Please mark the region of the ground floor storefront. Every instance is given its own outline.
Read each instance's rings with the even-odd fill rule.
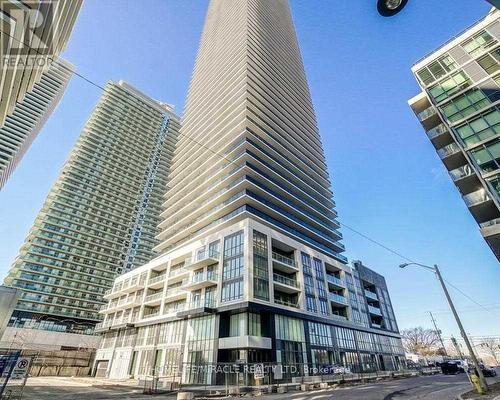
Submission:
[[[155,377],[162,381],[170,381],[182,384],[252,385],[256,382],[265,383],[289,382],[301,377],[332,374],[399,370],[404,368],[404,354],[399,335],[322,322],[313,319],[299,318],[267,309],[260,309],[251,304],[245,308],[211,313],[208,309],[197,315],[190,315],[185,318],[136,327],[126,327],[104,333],[101,347],[97,352],[93,372],[94,376],[116,379]]]

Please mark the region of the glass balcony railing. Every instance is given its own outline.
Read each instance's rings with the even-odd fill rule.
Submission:
[[[208,308],[214,308],[216,307],[216,303],[215,299],[211,298],[205,298],[201,297],[203,298],[195,299],[187,304],[186,309],[194,309],[207,307]]]
[[[480,226],[482,228],[492,227],[493,226],[500,225],[500,218],[498,218],[496,219],[481,223]]]
[[[377,294],[369,290],[366,290],[365,288],[364,292],[366,297],[373,300],[378,300],[378,298]]]
[[[346,316],[335,314],[333,314],[332,317],[333,319],[341,321],[348,321],[348,318]]]
[[[197,263],[208,260],[213,260],[214,262],[218,262],[220,253],[218,251],[212,250],[207,250],[203,251],[197,252],[195,256],[190,258],[186,259],[185,264],[186,267],[197,264]]]
[[[448,145],[441,148],[437,150],[437,152],[441,159],[443,159],[449,156],[457,153],[461,151],[459,147],[456,143],[452,143]]]
[[[297,280],[286,277],[279,274],[274,273],[273,275],[273,279],[275,283],[276,282],[289,286],[296,288],[299,288],[300,286],[298,281],[297,283]]]
[[[196,274],[191,277],[191,279],[189,279],[187,283],[190,284],[198,283],[202,282],[211,281],[217,281],[218,277],[217,273],[213,272],[208,272],[206,273]]]
[[[432,106],[429,107],[416,115],[420,121],[423,121],[436,114],[436,109]]]
[[[151,285],[157,283],[162,282],[166,279],[166,275],[164,274],[162,275],[161,275],[154,277],[149,280],[149,284]]]
[[[167,298],[181,294],[185,294],[186,293],[185,290],[179,287],[174,287],[176,288],[167,288],[166,298]],[[183,285],[187,283],[187,280],[184,280],[182,284]]]
[[[345,305],[348,305],[348,301],[347,300],[344,296],[334,293],[329,293],[329,300],[338,303]]]
[[[453,170],[449,171],[449,173],[453,181],[457,181],[468,176],[471,176],[474,172],[472,168],[468,163],[467,165],[457,168]]]
[[[485,189],[481,189],[479,190],[463,196],[463,198],[468,207],[471,207],[485,202],[491,200]]]
[[[381,312],[380,308],[368,305],[368,311],[372,314],[380,316],[382,316],[382,312]]]
[[[272,256],[273,260],[275,260],[283,264],[285,264],[291,267],[296,268],[297,268],[297,265],[294,259],[284,256],[275,252],[272,252]]]
[[[158,308],[157,310],[150,312],[146,314],[145,313],[143,318],[150,318],[158,316],[160,312]]]
[[[182,267],[170,271],[169,273],[169,277],[174,277],[185,273],[188,272],[188,269],[184,267]]]
[[[286,306],[295,308],[299,308],[298,302],[295,302],[282,299],[276,298],[275,297],[274,302],[277,304]]]
[[[161,292],[157,293],[156,293],[146,296],[145,298],[145,302],[149,302],[161,299],[163,293]]]
[[[345,284],[343,280],[333,275],[327,274],[326,277],[327,277],[327,281],[333,284],[340,286],[345,287]]]
[[[441,124],[436,127],[427,131],[427,135],[431,140],[445,133],[449,132],[447,128],[443,125],[445,124]]]

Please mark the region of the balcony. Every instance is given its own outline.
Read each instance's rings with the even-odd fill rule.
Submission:
[[[437,149],[437,152],[442,161],[445,165],[448,171],[456,169],[463,166],[467,164],[467,161],[460,147],[455,143],[451,143],[441,148]]]
[[[382,316],[382,312],[381,312],[380,308],[368,305],[368,310],[370,314],[377,316]]]
[[[216,300],[210,297],[210,298],[201,297],[193,300],[185,305],[184,310],[178,312],[177,317],[195,316],[199,316],[203,315],[212,314],[216,311],[216,304],[217,306]]]
[[[334,293],[329,293],[329,300],[333,303],[343,306],[347,306],[348,305],[348,301],[344,296]]]
[[[95,333],[100,332],[107,330],[111,327],[112,323],[112,321],[107,321],[103,322],[97,323],[94,329]]]
[[[165,300],[169,302],[179,300],[187,297],[187,291],[180,287],[176,287],[174,288],[167,288],[166,297],[165,295]]]
[[[200,274],[196,274],[191,277],[184,286],[186,290],[197,290],[206,287],[217,285],[218,281],[218,275],[213,272],[205,272]]]
[[[463,198],[465,202],[468,207],[474,207],[482,204],[483,203],[490,201],[491,199],[485,189],[481,189],[479,190],[463,196]]]
[[[157,289],[163,286],[164,281],[165,283],[166,278],[166,274],[163,274],[149,279],[148,286],[148,287],[152,288]]]
[[[470,164],[466,164],[458,168],[449,171],[450,176],[462,194],[466,194],[476,190],[481,187],[481,184],[478,177]]]
[[[421,112],[417,114],[417,118],[422,122],[428,119],[433,116],[437,113],[435,108],[432,106],[429,107],[425,109]]]
[[[114,307],[117,310],[123,309],[140,305],[141,303],[141,299],[135,296],[132,296],[127,298],[119,300]]]
[[[298,302],[294,302],[280,299],[279,298],[275,298],[274,301],[275,304],[277,304],[289,307],[298,308],[299,308],[299,306]]]
[[[202,252],[197,252],[196,256],[186,259],[185,264],[185,268],[192,269],[190,270],[205,267],[209,265],[216,264],[219,262],[220,255],[219,252],[206,250]]]
[[[294,259],[290,258],[291,257],[284,256],[275,252],[272,252],[272,255],[273,265],[279,270],[286,273],[291,273],[298,272],[298,268],[297,264]]]
[[[145,297],[144,302],[144,304],[150,305],[158,305],[162,302],[161,301],[163,294],[163,292],[159,292],[157,293],[151,294]]]
[[[149,318],[151,318],[156,317],[160,315],[160,311],[158,308],[157,310],[147,313],[145,313],[143,317],[144,319]]]
[[[365,295],[365,297],[372,300],[377,301],[379,300],[377,294],[369,290],[365,289],[364,291]]]
[[[279,291],[287,293],[296,293],[300,291],[300,286],[296,279],[289,278],[279,274],[275,273],[273,275],[273,282],[279,287]]]
[[[437,150],[437,152],[439,156],[442,160],[446,159],[448,157],[458,153],[461,151],[459,146],[455,143],[451,143],[451,144],[445,146]]]
[[[169,283],[177,282],[178,281],[183,279],[190,271],[186,267],[182,267],[170,271],[168,275],[169,277]]]
[[[114,285],[113,289],[108,292],[110,293],[105,294],[104,298],[112,298],[120,296],[121,294],[128,293],[132,292],[144,286],[145,280],[142,276],[136,276],[135,277],[129,278],[125,280]]]
[[[333,275],[329,274],[327,274],[326,277],[328,283],[333,286],[339,288],[345,288],[345,284],[343,280]]]
[[[345,316],[336,314],[332,314],[332,319],[344,322],[348,322],[348,318]]]
[[[442,123],[437,126],[427,131],[426,132],[426,133],[428,137],[431,141],[438,138],[442,135],[448,134],[449,136],[449,131],[444,124],[443,125]]]

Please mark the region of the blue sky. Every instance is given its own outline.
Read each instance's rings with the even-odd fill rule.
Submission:
[[[419,92],[409,67],[418,59],[486,14],[489,8],[486,2],[475,0],[411,0],[406,11],[392,19],[383,19],[376,14],[375,1],[290,0],[331,175],[340,220],[413,259],[426,263],[439,263],[447,279],[481,304],[491,306],[490,311],[483,310],[452,288],[452,294],[461,310],[467,331],[474,335],[500,335],[500,267],[481,236],[477,227],[435,152],[407,104],[407,100]],[[182,112],[207,5],[207,0],[86,0],[64,57],[76,65],[79,73],[103,86],[106,81],[124,79],[152,97],[177,105],[177,111]],[[61,103],[0,194],[0,276],[5,275],[60,169],[100,94],[99,90],[75,76]],[[427,311],[433,311],[446,337],[457,332],[438,285],[431,274],[419,269],[400,270],[396,267],[403,260],[343,228],[348,258],[359,259],[386,276],[401,328],[418,325],[431,326]]]

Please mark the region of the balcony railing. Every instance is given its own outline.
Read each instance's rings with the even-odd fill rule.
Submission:
[[[377,294],[369,290],[366,290],[365,288],[364,292],[366,297],[373,300],[378,300],[378,298]]]
[[[468,176],[472,175],[474,172],[472,168],[469,164],[465,164],[467,165],[460,167],[453,170],[449,171],[449,173],[453,181],[457,181]]]
[[[174,277],[182,274],[188,272],[188,269],[184,268],[186,267],[183,267],[172,270],[169,273],[169,277]]]
[[[441,159],[443,159],[453,154],[460,152],[460,150],[459,146],[455,143],[452,143],[442,148],[438,149],[437,152]]]
[[[157,276],[150,279],[149,282],[150,285],[153,284],[161,282],[165,280],[166,279],[166,275],[164,274]]]
[[[481,189],[479,190],[463,196],[463,198],[468,207],[474,206],[487,201],[491,200],[485,189]]]
[[[297,268],[297,266],[295,260],[289,257],[284,256],[275,252],[272,252],[272,258],[277,261],[283,264],[285,264],[291,267],[296,268]]]
[[[441,124],[436,127],[427,131],[427,135],[431,140],[443,134],[448,132],[448,129],[443,125],[445,124]]]
[[[289,286],[296,288],[299,288],[300,286],[296,279],[292,279],[281,275],[279,274],[274,273],[273,275],[273,279],[275,283],[276,282]]]
[[[480,226],[481,228],[485,228],[493,226],[500,225],[500,218],[498,218],[496,219],[481,223]]]
[[[344,287],[345,285],[344,281],[341,279],[333,275],[327,274],[327,281],[332,283],[333,284]]]
[[[290,307],[299,308],[298,302],[293,302],[285,300],[279,299],[280,298],[275,298],[274,301],[277,304],[286,306]]]
[[[212,260],[216,263],[219,259],[219,255],[221,254],[217,251],[211,250],[206,250],[202,252],[197,252],[195,256],[190,258],[186,259],[185,264],[186,267],[204,261],[208,260]]]
[[[158,310],[148,313],[143,316],[143,318],[150,318],[158,316],[160,312],[159,309]]]
[[[333,319],[341,321],[348,321],[348,318],[346,316],[334,314],[332,316]]]
[[[166,298],[168,298],[179,294],[183,294],[186,293],[185,290],[179,287],[174,287],[176,288],[167,288]],[[182,282],[184,283],[183,284],[187,283],[187,280],[186,280]]]
[[[216,281],[218,280],[218,276],[216,273],[212,272],[206,272],[208,273],[197,274],[193,275],[188,281],[187,283],[189,284],[198,283],[208,281]]]
[[[347,299],[343,296],[335,293],[329,293],[329,299],[332,301],[342,304],[347,305],[348,303]]]
[[[436,114],[436,110],[432,105],[416,115],[420,121],[423,121],[432,116]]]
[[[145,298],[145,302],[148,302],[157,300],[161,299],[161,298],[163,294],[162,292],[158,292],[160,293],[156,293],[146,296]]]
[[[381,312],[380,308],[368,305],[368,311],[373,314],[380,316],[382,316],[382,312]]]
[[[186,309],[194,309],[206,307],[209,308],[214,308],[216,307],[216,303],[215,299],[211,298],[202,298],[192,301],[186,305]]]

